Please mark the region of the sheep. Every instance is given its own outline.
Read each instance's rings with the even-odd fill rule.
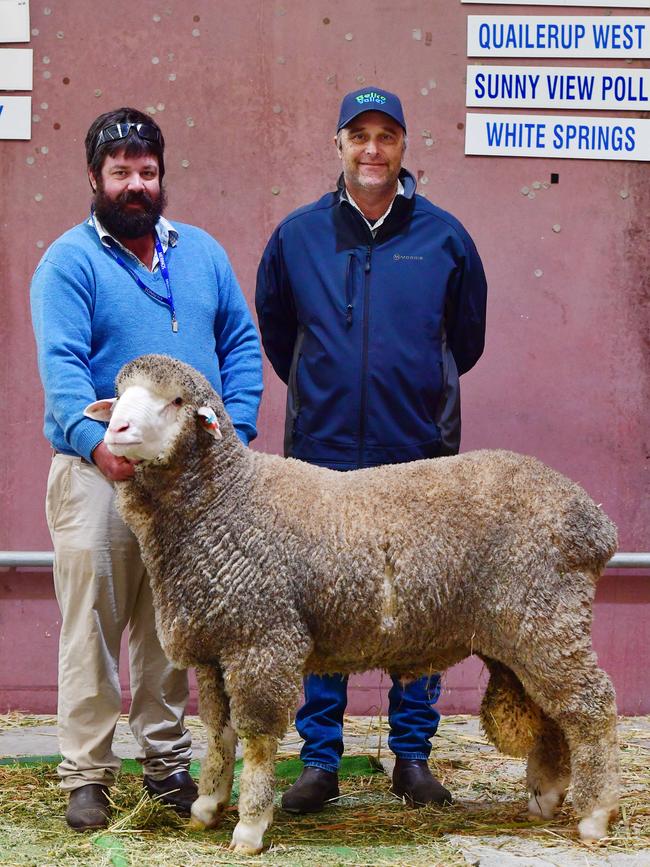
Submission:
[[[342,473],[244,448],[218,396],[202,374],[169,357],[148,354],[126,364],[117,376],[117,398],[91,403],[85,414],[109,423],[104,439],[110,451],[136,462],[134,478],[116,485],[119,512],[137,536],[152,585],[158,633],[167,655],[177,666],[196,666],[201,713],[210,741],[192,814],[195,826],[215,828],[231,794],[236,739],[242,739],[244,760],[239,799],[239,817],[230,846],[237,853],[259,854],[273,813],[275,752],[299,698],[302,673],[351,673],[380,667],[408,678],[444,669],[476,653],[491,673],[480,715],[487,736],[500,750],[526,758],[530,814],[549,819],[562,802],[571,780],[580,837],[587,841],[603,838],[618,807],[618,759],[615,694],[609,678],[598,666],[591,642],[592,605],[598,578],[616,548],[616,528],[580,487],[533,458],[495,449]]]

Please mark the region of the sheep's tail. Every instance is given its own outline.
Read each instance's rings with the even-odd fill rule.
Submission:
[[[481,725],[489,741],[503,753],[517,757],[527,757],[536,741],[541,735],[544,725],[544,715],[542,710],[526,693],[523,686],[511,669],[499,662],[487,657],[481,657],[490,673],[490,678],[483,699],[480,712]]]

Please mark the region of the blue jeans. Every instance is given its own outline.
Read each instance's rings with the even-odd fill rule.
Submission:
[[[301,752],[301,759],[305,765],[333,772],[337,771],[343,751],[343,717],[347,702],[347,675],[310,675],[304,679],[305,704],[299,710],[296,717],[296,729],[305,742]],[[434,705],[440,695],[440,674],[433,674],[403,685],[391,674],[393,685],[389,692],[389,715],[390,732],[387,745],[398,758],[426,760],[431,750],[430,739],[436,732],[440,716]]]

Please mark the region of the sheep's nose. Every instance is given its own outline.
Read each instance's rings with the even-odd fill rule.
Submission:
[[[111,424],[109,426],[110,431],[116,433],[121,433],[126,431],[130,428],[130,424],[127,420],[126,422]]]

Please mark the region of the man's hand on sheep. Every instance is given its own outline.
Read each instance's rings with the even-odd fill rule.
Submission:
[[[103,441],[92,451],[92,460],[105,477],[111,481],[124,481],[133,477],[134,473],[134,464],[126,458],[114,455],[109,450]]]

